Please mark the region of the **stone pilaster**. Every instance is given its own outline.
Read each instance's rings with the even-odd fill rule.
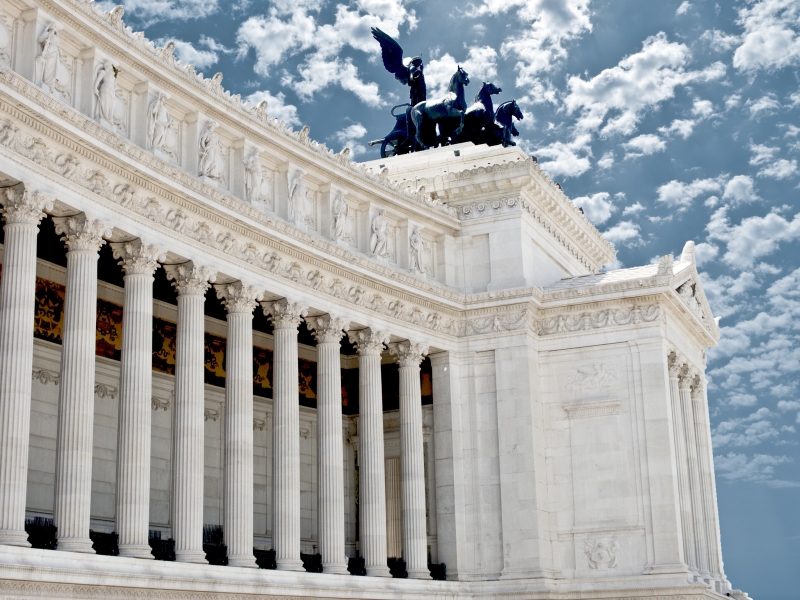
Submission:
[[[696,568],[696,549],[692,519],[691,500],[691,492],[689,480],[687,449],[683,413],[679,383],[680,376],[685,367],[674,355],[670,360],[669,369],[670,396],[673,420],[673,430],[680,508],[684,553],[684,561],[694,573]]]
[[[125,272],[124,281],[123,323],[120,378],[116,511],[116,526],[120,556],[148,559],[153,558],[148,542],[150,486],[152,361],[153,276],[161,261],[165,260],[165,251],[138,240],[112,244],[115,258],[121,259],[119,264]]]
[[[2,280],[0,280],[0,457],[0,544],[22,546],[30,546],[24,527],[26,499],[30,420],[35,299],[36,247],[39,223],[45,215],[43,208],[52,209],[52,201],[30,190],[8,188],[0,198],[3,209],[5,240]]]
[[[66,284],[58,410],[55,477],[54,522],[58,530],[58,550],[90,553],[94,552],[89,535],[91,499],[95,367],[97,285],[97,265],[100,247],[111,234],[111,226],[82,214],[74,217],[55,218],[56,233],[64,234],[63,240],[68,248],[67,257]]]
[[[342,426],[342,411],[340,345],[345,330],[350,326],[346,319],[326,315],[307,318],[307,326],[314,332],[317,342],[317,404],[318,426],[318,535],[324,573],[348,574],[345,550],[344,497]]]
[[[300,474],[299,429],[298,358],[297,340],[298,328],[302,318],[307,315],[307,307],[285,300],[268,303],[263,310],[270,316],[274,327],[273,439],[273,543],[276,554],[277,569],[283,570],[304,571],[300,555]]]
[[[698,457],[695,418],[693,404],[691,397],[691,386],[696,374],[687,368],[681,375],[679,382],[679,390],[684,423],[691,500],[692,514],[692,524],[694,531],[696,566],[703,579],[709,579],[708,558],[706,541],[704,512],[702,502],[702,495]]]
[[[204,310],[205,292],[216,279],[216,274],[209,269],[189,263],[165,266],[165,270],[178,292],[178,317],[176,346],[173,472],[172,526],[175,545],[176,561],[183,562],[206,563],[202,547],[204,455]]]
[[[253,343],[252,323],[253,311],[263,294],[254,287],[239,282],[234,284],[217,286],[217,295],[226,305],[228,326],[226,352],[224,466],[224,534],[228,552],[228,565],[242,567],[257,567],[253,551]]]
[[[381,370],[381,353],[390,334],[369,329],[348,332],[350,340],[359,352],[359,503],[361,552],[364,557],[367,576],[390,577],[387,562],[386,506],[383,425]]]
[[[431,578],[427,565],[427,548],[423,430],[421,402],[420,364],[429,349],[425,346],[407,341],[390,345],[391,352],[396,355],[399,368],[399,388],[400,422],[403,554],[409,578],[426,579]]]

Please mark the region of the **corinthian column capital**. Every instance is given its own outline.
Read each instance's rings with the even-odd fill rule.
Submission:
[[[677,354],[673,352],[669,355],[668,360],[668,366],[669,374],[670,378],[674,379],[678,379],[684,367],[684,363],[680,359]]]
[[[691,386],[695,376],[695,370],[691,368],[688,364],[683,364],[679,376],[679,388],[682,390],[689,390]]]
[[[45,215],[44,210],[52,210],[54,204],[52,199],[38,192],[26,187],[18,186],[18,187],[6,189],[4,194],[0,194],[0,202],[3,206],[2,213],[7,223],[18,223],[34,225],[38,225]]]
[[[385,344],[390,340],[390,334],[387,332],[376,331],[369,328],[348,332],[349,341],[356,347],[359,354],[363,356],[371,355],[375,355],[379,356],[383,350]]]
[[[258,301],[262,300],[263,296],[263,292],[255,287],[239,281],[231,284],[216,285],[215,287],[218,299],[222,300],[229,314],[239,314],[237,313],[251,314],[257,305]]]
[[[156,246],[144,243],[140,238],[129,242],[123,242],[111,243],[114,258],[120,259],[119,264],[127,275],[148,275],[152,276],[159,266],[159,262],[166,260],[166,251]]]
[[[85,212],[78,215],[67,217],[54,217],[55,229],[57,234],[62,234],[61,241],[64,241],[69,251],[81,251],[98,252],[105,242],[103,238],[112,236],[112,226],[105,222],[89,217]]]
[[[428,352],[428,346],[421,344],[414,343],[407,340],[406,341],[389,344],[389,351],[397,357],[397,362],[400,367],[413,367],[419,365]]]
[[[692,380],[691,387],[691,397],[693,401],[701,402],[704,400],[705,382],[703,377],[700,373],[696,373]]]
[[[348,319],[337,317],[328,314],[315,317],[308,317],[306,320],[308,329],[313,332],[318,343],[339,343],[344,335],[344,330],[348,328],[350,324]]]
[[[204,295],[206,291],[216,279],[216,273],[210,268],[198,266],[194,262],[190,261],[182,264],[164,266],[168,279],[173,281],[173,285],[178,291],[179,295]]]
[[[275,329],[295,329],[299,326],[301,319],[307,315],[308,311],[308,307],[299,303],[284,298],[275,302],[269,302],[264,307],[264,313],[269,316],[272,323]]]

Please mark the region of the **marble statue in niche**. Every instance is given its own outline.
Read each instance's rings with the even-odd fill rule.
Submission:
[[[55,23],[50,23],[38,38],[39,50],[39,55],[36,59],[37,80],[45,91],[60,99],[70,102],[71,98],[69,93],[70,77],[69,69],[65,63],[65,57],[61,47],[60,36],[58,32],[59,26]]]
[[[349,206],[342,196],[342,194],[337,192],[334,199],[332,208],[333,216],[333,238],[335,242],[343,241],[346,234],[347,222],[349,214]]]
[[[165,102],[166,97],[163,93],[159,92],[156,98],[150,105],[148,111],[148,122],[147,139],[148,149],[152,150],[156,156],[173,161],[177,161],[177,128],[167,109]]]
[[[117,71],[110,60],[107,59],[102,62],[98,68],[94,84],[94,94],[96,99],[95,118],[105,127],[116,132],[115,117],[115,111],[117,100],[117,90],[116,81]]]
[[[587,556],[590,569],[605,570],[616,567],[617,556],[619,549],[619,544],[616,538],[607,541],[599,540],[590,540],[588,539],[584,541],[584,552]]]
[[[253,150],[251,154],[244,160],[245,178],[245,193],[247,201],[252,203],[261,200],[261,188],[263,181],[263,176],[261,164],[257,150]]]
[[[409,269],[413,272],[422,272],[423,239],[419,228],[413,228],[412,232],[409,238]]]
[[[11,58],[10,49],[11,51],[11,36],[10,29],[7,23],[4,15],[0,14],[0,65],[10,66]]]
[[[372,222],[371,228],[372,232],[370,240],[370,251],[375,257],[382,258],[386,258],[389,256],[388,223],[384,216],[384,210],[378,210]]]
[[[218,125],[214,120],[209,120],[206,124],[205,128],[199,139],[198,145],[199,159],[199,166],[198,175],[202,178],[206,178],[218,183],[222,178],[220,174],[220,169],[222,146],[222,142],[216,131]]]
[[[289,183],[288,196],[288,218],[290,222],[296,223],[300,223],[304,222],[304,208],[306,193],[306,186],[303,177],[303,171],[297,171],[291,179]]]

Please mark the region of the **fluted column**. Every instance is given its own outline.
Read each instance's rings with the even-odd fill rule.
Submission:
[[[300,555],[300,479],[299,424],[298,361],[297,338],[299,322],[307,313],[307,307],[285,300],[268,303],[263,310],[270,316],[274,327],[273,440],[273,543],[276,554],[277,569],[283,570],[304,571]]]
[[[685,437],[687,446],[687,457],[692,513],[692,524],[695,543],[696,561],[695,565],[704,579],[708,579],[709,575],[704,519],[704,512],[702,502],[702,494],[700,481],[699,460],[697,449],[695,420],[693,404],[691,397],[691,385],[695,375],[690,369],[684,369],[679,380],[679,391],[684,422]]]
[[[680,506],[682,537],[683,535],[684,561],[694,571],[696,567],[694,532],[692,521],[691,498],[687,460],[687,448],[685,436],[683,413],[679,388],[679,377],[685,366],[674,356],[670,358],[669,371],[670,391],[673,420],[673,431]]]
[[[148,541],[150,485],[152,367],[153,276],[161,261],[165,260],[165,251],[136,239],[132,242],[112,244],[115,258],[121,259],[119,263],[125,272],[120,378],[116,511],[116,530],[119,536],[119,555],[145,559],[153,559]]]
[[[58,530],[58,550],[90,553],[94,552],[89,536],[91,496],[95,367],[97,280],[97,265],[100,247],[111,234],[111,228],[106,224],[83,215],[54,219],[57,233],[65,235],[61,238],[68,248],[67,259],[65,302],[59,392],[55,479],[54,522]]]
[[[381,353],[390,334],[369,329],[347,332],[351,342],[359,352],[359,505],[361,552],[365,559],[367,576],[390,577],[387,561],[386,506],[381,371]]]
[[[0,199],[4,207],[2,211],[6,224],[2,280],[0,280],[0,458],[0,544],[29,547],[27,534],[24,528],[26,500],[30,418],[35,301],[36,247],[39,222],[45,215],[43,208],[52,209],[52,201],[28,189],[9,188]]]
[[[399,394],[400,416],[402,519],[403,554],[409,578],[427,579],[431,578],[427,565],[427,548],[423,427],[421,399],[420,364],[429,349],[425,346],[407,341],[390,345],[391,352],[396,355],[399,368]]]
[[[317,406],[318,428],[318,532],[320,553],[322,557],[323,573],[348,574],[345,545],[342,415],[340,344],[345,331],[350,325],[346,319],[325,315],[307,318],[307,326],[314,332],[317,342]]]
[[[239,282],[234,284],[217,286],[217,295],[224,303],[227,310],[227,343],[226,347],[224,481],[224,536],[228,551],[228,564],[232,566],[257,568],[253,551],[253,341],[252,325],[253,311],[263,294],[253,287]]]
[[[178,317],[176,346],[173,472],[172,529],[175,546],[176,560],[180,562],[207,563],[202,547],[204,480],[204,312],[205,291],[216,278],[216,274],[209,269],[189,263],[165,266],[165,270],[178,292]]]

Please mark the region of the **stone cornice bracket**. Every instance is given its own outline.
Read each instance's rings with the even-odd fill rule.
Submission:
[[[45,216],[45,211],[53,210],[54,202],[52,197],[31,189],[23,184],[5,190],[0,195],[0,204],[4,207],[0,210],[7,224],[16,223],[38,225]]]
[[[416,343],[407,340],[402,342],[388,344],[389,351],[397,357],[397,362],[400,367],[414,367],[419,365],[428,352],[429,347],[425,345]]]
[[[216,272],[207,267],[201,267],[190,261],[185,263],[173,265],[163,265],[168,279],[173,281],[173,285],[177,290],[180,295],[204,295],[206,291],[216,280]]]
[[[298,327],[302,319],[308,315],[308,306],[284,298],[278,301],[266,303],[263,308],[265,315],[269,316],[272,323],[275,329],[290,329]]]
[[[349,328],[350,324],[349,319],[341,317],[336,317],[329,314],[315,317],[306,317],[307,328],[312,331],[318,343],[339,343],[345,334],[345,330]]]
[[[112,226],[105,222],[92,218],[84,212],[78,215],[66,217],[53,217],[56,233],[64,235],[60,239],[64,242],[70,252],[81,251],[98,252],[105,242],[104,238],[112,236]]]
[[[113,253],[114,258],[120,259],[118,263],[127,275],[147,275],[152,276],[159,267],[159,263],[166,260],[166,250],[153,245],[148,244],[139,239],[128,242],[114,242],[110,243]]]
[[[257,305],[263,298],[263,292],[254,286],[249,285],[240,281],[230,284],[219,284],[215,286],[217,298],[221,300],[229,314],[236,314],[238,313],[251,314]]]
[[[357,331],[348,331],[348,336],[350,341],[356,348],[360,355],[373,355],[380,356],[384,348],[384,345],[388,343],[391,335],[387,332],[376,331],[369,328],[365,328]]]

